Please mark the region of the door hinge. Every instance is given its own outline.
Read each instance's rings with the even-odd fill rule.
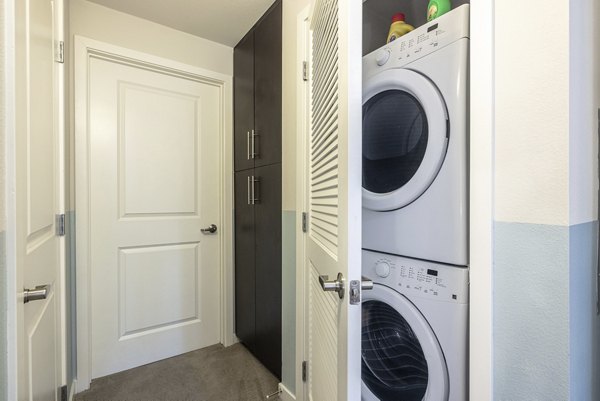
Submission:
[[[63,236],[66,234],[65,219],[65,214],[57,214],[56,217],[56,235],[59,236]]]
[[[307,382],[308,376],[308,363],[307,361],[303,361],[302,364],[302,380],[303,382]]]
[[[57,41],[55,45],[55,62],[62,63],[64,63],[64,41]]]
[[[308,220],[307,214],[308,213],[304,212],[302,214],[302,232],[306,233],[307,232]]]
[[[67,387],[68,386],[64,385],[59,389],[60,393],[60,400],[63,401],[68,401],[68,396]]]
[[[308,65],[307,61],[303,61],[302,66],[302,75],[303,81],[308,81]]]

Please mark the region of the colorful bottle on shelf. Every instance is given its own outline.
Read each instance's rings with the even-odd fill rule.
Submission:
[[[427,13],[427,21],[430,21],[446,13],[451,10],[451,0],[430,0],[429,3]]]
[[[398,13],[393,15],[392,19],[392,23],[388,34],[387,43],[389,43],[409,32],[415,29],[414,27],[406,23],[405,22],[405,15],[402,13]]]

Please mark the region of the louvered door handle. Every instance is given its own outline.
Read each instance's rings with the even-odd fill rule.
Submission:
[[[24,303],[27,303],[31,301],[39,300],[43,300],[47,298],[50,289],[50,285],[41,285],[36,287],[33,289],[24,289]]]
[[[329,275],[319,275],[319,281],[323,291],[328,292],[337,292],[340,299],[343,299],[344,295],[344,279],[341,271],[337,276],[336,280],[329,281]]]

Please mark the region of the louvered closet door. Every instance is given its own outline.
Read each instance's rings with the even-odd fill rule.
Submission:
[[[309,372],[308,389],[309,399],[316,401],[331,400],[360,400],[360,364],[361,304],[350,304],[349,286],[352,280],[361,281],[361,112],[362,108],[361,75],[362,0],[313,0],[311,6],[310,130],[308,152],[308,199],[310,220],[307,243],[308,315],[307,331]],[[342,300],[336,292],[325,292],[319,281],[319,275],[334,281],[338,273],[342,273],[345,290]]]

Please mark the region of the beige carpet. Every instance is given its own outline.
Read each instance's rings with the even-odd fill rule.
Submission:
[[[254,401],[265,400],[265,396],[277,390],[278,380],[240,344],[225,348],[221,345],[212,346],[158,362],[93,380],[90,389],[75,396],[75,401]]]

